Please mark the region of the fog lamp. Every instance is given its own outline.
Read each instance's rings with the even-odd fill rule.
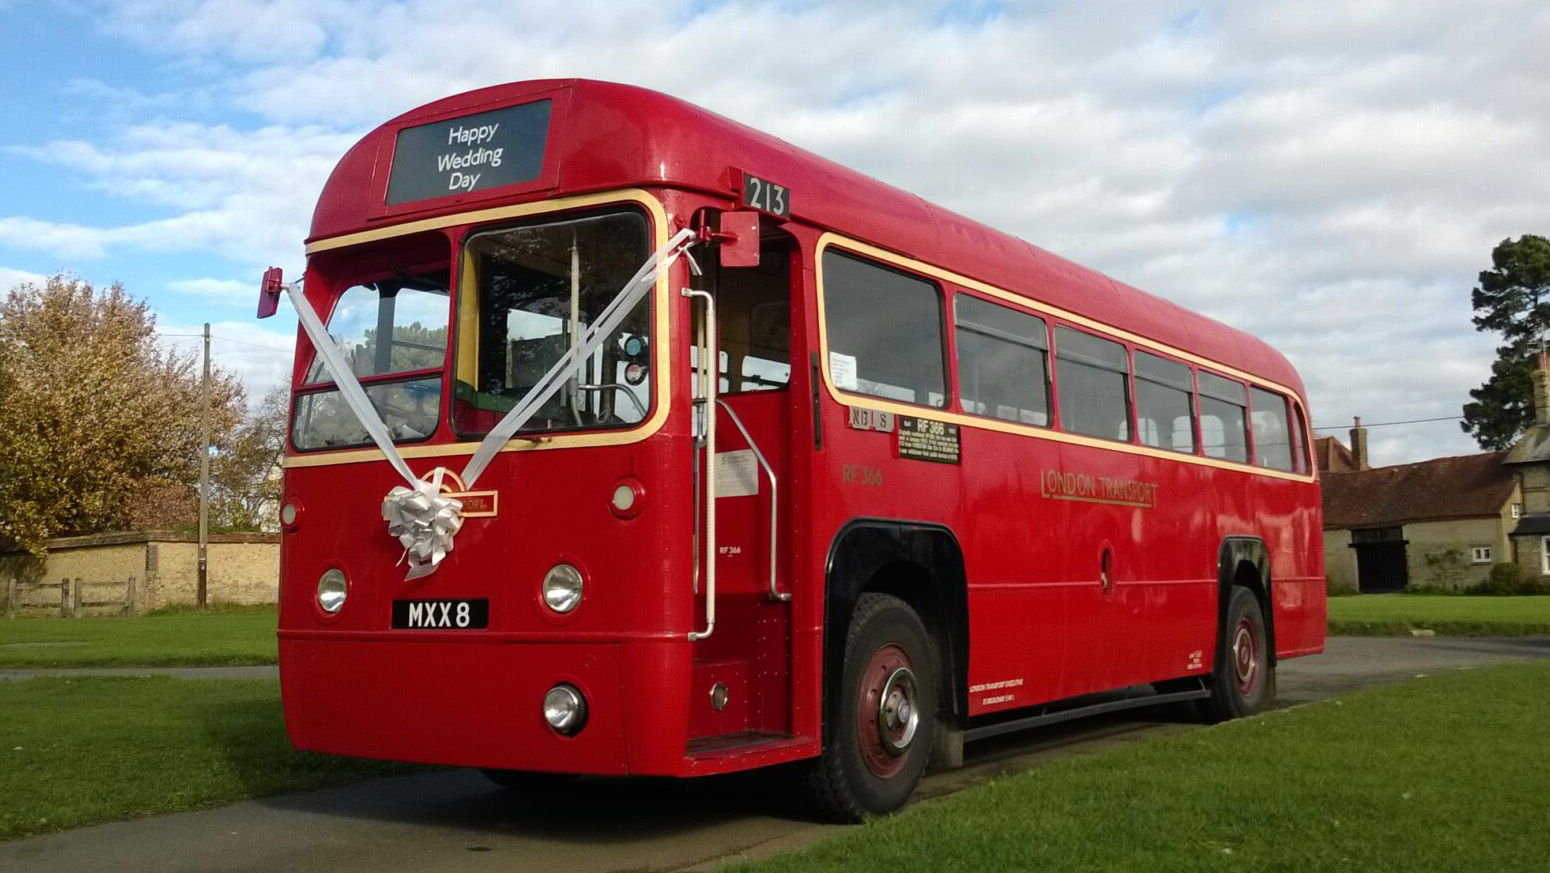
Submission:
[[[558,733],[565,736],[572,736],[581,730],[585,723],[587,715],[587,706],[584,698],[576,688],[568,684],[560,684],[551,689],[546,695],[543,702],[543,711],[546,722]]]
[[[323,573],[318,582],[317,595],[318,606],[327,614],[336,614],[341,610],[347,598],[347,580],[345,574],[339,568],[331,568]]]
[[[575,609],[582,600],[583,582],[580,572],[574,567],[568,564],[560,563],[551,568],[545,576],[542,587],[545,604],[556,613],[565,614]]]

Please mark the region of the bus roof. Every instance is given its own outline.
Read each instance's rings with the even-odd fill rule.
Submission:
[[[314,213],[309,242],[409,221],[521,201],[632,187],[669,187],[699,190],[733,200],[744,171],[786,186],[791,192],[790,217],[1003,289],[1031,296],[1048,304],[1302,391],[1301,380],[1283,356],[1259,339],[1127,285],[759,131],[673,97],[638,87],[580,79],[526,81],[489,87],[445,98],[407,112],[373,130],[345,154],[327,181]],[[531,182],[388,207],[383,198],[397,134],[401,129],[546,98],[552,99],[550,130],[541,173]]]

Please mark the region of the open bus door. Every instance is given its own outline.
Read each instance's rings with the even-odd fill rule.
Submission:
[[[795,242],[785,231],[766,227],[760,235],[757,266],[731,266],[743,259],[731,257],[700,259],[704,273],[695,284],[714,298],[718,379],[714,395],[716,455],[713,474],[706,478],[703,446],[696,444],[698,479],[714,478],[715,622],[713,634],[696,642],[690,706],[690,754],[734,751],[792,735],[791,664],[791,427],[793,398],[791,389],[792,312]],[[705,482],[696,481],[696,493],[700,500],[697,547],[703,564],[706,537]],[[696,616],[705,616],[707,581],[702,567],[696,586]],[[694,324],[701,324],[702,303],[696,302]],[[708,401],[697,392],[697,407],[703,411]],[[697,337],[691,364],[700,360]],[[697,371],[694,386],[704,387]]]

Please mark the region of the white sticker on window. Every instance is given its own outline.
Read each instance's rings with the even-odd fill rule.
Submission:
[[[756,461],[752,451],[747,449],[735,451],[716,453],[716,469],[715,478],[716,498],[722,498],[754,496],[758,493],[758,470]]]
[[[857,389],[857,361],[856,357],[833,351],[829,352],[829,363],[830,373],[836,387],[842,390],[853,391]]]

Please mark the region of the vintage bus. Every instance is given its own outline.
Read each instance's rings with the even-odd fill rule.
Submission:
[[[301,288],[267,277],[268,308],[282,287],[327,326],[343,376],[304,329],[298,344],[283,496],[280,667],[288,732],[298,749],[481,768],[502,785],[538,784],[559,774],[695,776],[783,764],[800,773],[825,814],[850,821],[901,807],[928,766],[961,764],[963,742],[1115,708],[1180,702],[1215,720],[1254,713],[1273,696],[1277,661],[1323,650],[1325,618],[1319,489],[1301,380],[1285,359],[1261,341],[703,109],[641,88],[583,80],[543,80],[490,87],[430,103],[376,128],[342,157],[316,204]]]

